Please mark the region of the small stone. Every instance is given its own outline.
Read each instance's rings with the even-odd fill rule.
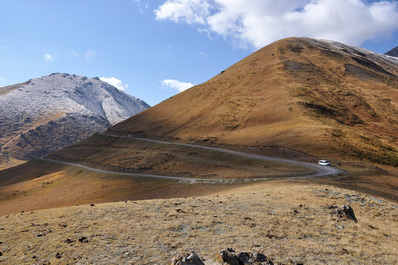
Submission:
[[[273,263],[268,257],[263,254],[255,252],[244,252],[236,253],[233,249],[229,248],[226,250],[224,250],[218,253],[217,254],[217,261],[223,264],[234,265],[273,265]]]
[[[356,224],[358,221],[354,213],[354,211],[350,206],[346,205],[343,206],[343,211],[345,215],[348,219],[353,220]]]
[[[83,243],[87,243],[90,241],[85,237],[81,237],[79,240],[79,242]]]
[[[68,238],[68,239],[65,240],[65,242],[69,244],[69,243],[73,243],[74,241]]]
[[[172,262],[171,264],[174,265],[204,265],[204,264],[196,253],[192,252],[192,253],[181,256],[173,257]]]
[[[95,204],[93,203],[91,204],[89,205],[91,206],[95,206]]]
[[[223,250],[218,253],[217,254],[217,260],[222,263],[225,263],[229,265],[240,265],[240,262],[238,258],[236,257],[235,252],[233,249],[229,248],[227,250]]]
[[[60,253],[56,253],[55,257],[58,259],[60,259],[62,257]]]

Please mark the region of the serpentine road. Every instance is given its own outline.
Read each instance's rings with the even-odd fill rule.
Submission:
[[[340,169],[329,166],[321,166],[317,164],[286,159],[273,157],[230,150],[221,148],[197,145],[192,144],[168,142],[164,141],[140,138],[103,133],[98,134],[111,137],[131,139],[133,140],[150,142],[171,145],[183,146],[214,151],[247,158],[259,160],[278,162],[305,167],[316,171],[315,173],[304,176],[297,176],[278,178],[260,178],[244,180],[239,181],[254,181],[276,179],[306,178],[312,178],[317,177],[338,175],[344,173]],[[42,159],[42,160],[55,163],[73,166],[99,173],[110,174],[114,174],[128,176],[144,177],[168,179],[192,183],[222,183],[224,182],[229,183],[233,180],[227,179],[208,179],[190,178],[170,176],[147,174],[131,173],[112,171],[104,170],[90,167],[76,163],[62,161],[50,159]]]

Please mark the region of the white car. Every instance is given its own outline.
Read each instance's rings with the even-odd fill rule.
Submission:
[[[318,164],[322,166],[330,166],[330,162],[327,160],[318,160]]]

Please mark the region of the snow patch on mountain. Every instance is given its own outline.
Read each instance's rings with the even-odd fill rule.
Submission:
[[[30,80],[26,83],[0,88],[0,144],[2,151],[7,147],[7,152],[13,152],[19,148],[17,157],[23,159],[35,157],[36,152],[42,156],[47,153],[75,143],[97,131],[101,131],[148,108],[148,104],[141,100],[125,93],[98,78],[89,78],[82,76],[58,73]],[[54,140],[54,143],[49,142],[47,147],[41,138]],[[32,153],[26,157],[23,153],[26,151]],[[40,141],[40,152],[36,150]]]

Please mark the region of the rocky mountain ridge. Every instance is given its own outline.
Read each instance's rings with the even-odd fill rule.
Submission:
[[[48,76],[30,80],[24,83],[0,88],[0,141],[0,145],[3,161],[8,161],[10,157],[23,160],[42,157],[53,151],[73,144],[97,131],[101,131],[149,107],[145,102],[127,94],[96,78],[91,78],[63,73],[55,73]]]
[[[398,47],[396,47],[394,48],[389,51],[384,54],[386,55],[396,57],[398,57]]]

